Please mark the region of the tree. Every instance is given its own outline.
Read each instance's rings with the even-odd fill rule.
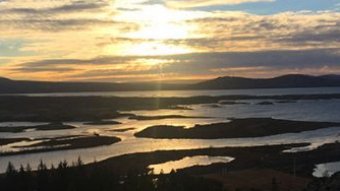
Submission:
[[[8,177],[16,175],[17,172],[14,166],[11,162],[9,162],[6,170],[6,176],[8,176]]]
[[[272,180],[272,191],[278,191],[279,189],[278,190],[278,185],[277,181],[275,177],[273,177]]]

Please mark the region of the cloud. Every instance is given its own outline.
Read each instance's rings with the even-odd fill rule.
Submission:
[[[13,67],[12,72],[16,72],[23,73],[21,72],[30,73],[49,72],[57,73],[55,72],[69,73],[76,70],[75,68],[67,67],[54,67],[44,66],[42,67],[32,67],[34,68],[28,67],[22,67],[14,68]]]
[[[190,47],[192,45],[199,49],[221,51],[257,50],[290,49],[297,49],[324,48],[339,47],[339,25],[340,13],[334,12],[322,12],[318,13],[310,12],[290,12],[271,15],[256,15],[240,12],[217,12],[209,15],[203,18],[194,19],[186,21],[189,25],[196,26],[196,30],[191,31],[191,36],[196,36],[196,38],[190,38],[168,41],[170,43],[186,44]]]
[[[272,15],[255,15],[242,12],[218,12],[211,13],[195,19],[188,19],[177,23],[179,29],[184,26],[188,29],[186,37],[176,38],[152,39],[153,38],[118,37],[116,36],[108,37],[99,45],[122,44],[139,44],[147,43],[152,44],[163,44],[201,51],[217,51],[221,52],[226,51],[248,51],[271,50],[289,49],[334,48],[340,46],[339,37],[339,26],[340,13],[334,12],[322,12],[318,13],[308,12],[299,12],[297,13],[291,12]]]
[[[291,72],[298,71],[303,73],[308,70],[312,69],[317,70],[327,67],[332,68],[339,67],[340,54],[336,53],[340,49],[322,49],[318,50],[295,50],[297,51],[290,50],[270,51],[248,52],[229,52],[207,53],[201,53],[177,55],[157,57],[160,59],[174,60],[169,64],[162,65],[162,75],[173,74],[178,74],[181,76],[191,76],[200,75],[204,76],[215,75],[215,76],[226,75],[232,73],[240,75],[256,76],[256,74],[251,74],[255,67],[258,70],[262,69],[263,74],[272,75],[273,71],[282,71]],[[153,70],[154,74],[160,74],[158,70]]]
[[[100,51],[100,47],[95,46],[100,42],[101,37],[108,33],[112,35],[133,31],[138,29],[138,24],[129,22],[115,20],[113,17],[116,10],[111,7],[111,1],[81,1],[65,0],[61,1],[45,0],[29,0],[21,1],[13,0],[2,4],[0,7],[0,32],[1,40],[6,40],[8,41],[17,40],[25,42],[20,49],[29,53],[33,52],[42,57],[47,57],[51,58],[58,57],[63,57],[68,54],[69,58],[85,57],[82,55],[87,55],[87,57],[94,57]],[[21,54],[12,52],[16,55],[18,60],[22,59]]]
[[[184,0],[168,0],[167,2],[166,0],[166,5],[173,8],[186,8],[205,7],[211,6],[226,5],[232,5],[245,3],[264,2],[273,2],[276,0]]]
[[[77,67],[78,71],[86,71],[86,74],[90,77],[94,77],[96,73],[102,75],[114,72],[119,72],[125,74],[134,74],[147,71],[158,67],[158,64],[166,64],[175,62],[169,57],[155,56],[105,56],[89,59],[51,59],[34,61],[21,63],[13,66],[12,70],[18,72],[44,72],[67,71],[68,68],[71,71],[75,71]]]
[[[21,7],[11,6],[11,4],[8,5],[1,9],[2,13],[7,14],[45,14],[43,15],[50,14],[56,14],[68,12],[68,13],[73,12],[86,11],[97,10],[97,11],[110,5],[107,1],[60,1],[60,5],[53,5],[53,1],[42,1],[36,0],[38,1],[32,2],[30,7],[28,3],[26,6]],[[40,4],[50,5],[52,6],[39,7]],[[15,5],[14,2],[13,5]]]
[[[144,73],[146,80],[153,80],[160,76],[165,79],[178,79],[203,78],[237,74],[246,76],[272,75],[276,73],[290,72],[313,73],[324,73],[332,71],[339,71],[340,23],[340,12],[320,11],[287,12],[269,15],[259,15],[236,11],[211,11],[211,9],[185,9],[190,7],[251,2],[252,1],[221,1],[217,0],[207,1],[179,1],[175,0],[165,1],[129,0],[103,1],[83,1],[65,0],[61,1],[45,0],[27,0],[23,1],[13,0],[1,4],[0,11],[0,36],[3,43],[0,47],[1,54],[6,57],[1,64],[0,76],[5,76],[22,79],[32,78],[46,80],[54,79],[73,80],[109,79],[140,80]],[[13,46],[13,42],[23,42],[17,46]],[[172,3],[173,8],[166,7],[164,3],[168,5]]]
[[[69,4],[63,5],[58,7],[52,8],[45,10],[51,13],[56,13],[74,11],[82,11],[97,10],[108,6],[111,4],[106,1],[86,2],[84,1],[76,1]]]
[[[296,45],[298,45],[302,43],[340,43],[340,23],[339,21],[336,25],[332,26],[327,26],[329,27],[325,28],[316,29],[320,27],[318,27],[300,32],[297,33],[291,36],[288,36],[278,40],[281,41],[289,43]]]
[[[136,56],[114,57],[100,57],[87,60],[70,60],[66,59],[50,60],[44,60],[33,62],[22,63],[12,70],[19,72],[33,73],[46,72],[64,72],[69,79],[103,79],[108,78],[113,79],[126,78],[131,77],[131,81],[136,76],[145,76],[161,77],[165,79],[174,78],[174,74],[178,78],[197,76],[203,78],[206,76],[240,75],[254,77],[262,77],[258,75],[271,76],[276,74],[291,73],[311,73],[320,74],[329,73],[333,71],[339,71],[340,49],[317,49],[313,50],[290,50],[268,51],[246,52],[226,52],[204,53],[198,53],[174,55],[160,56]],[[159,63],[147,64],[151,61],[156,61]],[[144,81],[153,79],[145,77]]]
[[[136,75],[141,75],[139,76],[148,75],[157,75],[161,74],[161,70],[157,66],[147,67],[142,67],[138,66],[134,65],[136,66],[130,66],[130,69],[128,70],[120,68],[121,69],[100,69],[88,70],[71,76],[74,78],[95,78],[93,79],[99,78],[101,79],[110,77],[113,78],[117,78],[117,76],[124,76],[132,78]],[[147,80],[151,80],[149,79],[144,79]]]
[[[89,19],[85,18],[71,19],[39,18],[30,18],[26,19],[22,19],[14,20],[16,19],[6,20],[1,20],[1,24],[0,28],[7,26],[7,28],[13,28],[25,30],[31,29],[32,30],[39,30],[47,32],[47,31],[52,32],[58,32],[68,30],[78,30],[83,29],[94,28],[99,26],[103,27],[104,26],[115,26],[115,25],[120,27],[125,25],[128,26],[130,25],[126,23],[121,23],[108,20],[98,19]]]
[[[125,22],[113,21],[112,16],[116,10],[110,8],[110,4],[109,1],[100,0],[94,1],[73,1],[69,0],[63,1],[53,1],[49,0],[47,1],[37,0],[35,1],[24,1],[21,6],[17,6],[18,4],[13,1],[0,8],[0,29],[4,31],[9,29],[32,30],[39,30],[52,32],[54,31],[71,30],[75,30],[92,28],[110,26],[127,27],[135,24]]]
[[[98,64],[103,65],[109,65],[123,63],[131,60],[136,57],[96,57],[98,58],[88,59],[51,59],[35,61],[22,63],[23,64],[19,64],[19,66],[31,67],[32,68],[37,67],[65,65],[90,65],[88,64],[94,65]]]

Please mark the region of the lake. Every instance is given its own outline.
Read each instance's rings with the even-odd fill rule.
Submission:
[[[311,150],[328,143],[333,143],[340,140],[340,126],[336,126],[328,128],[297,133],[289,133],[264,137],[246,138],[212,139],[166,139],[136,138],[134,134],[148,127],[158,125],[166,125],[183,126],[190,128],[198,124],[207,124],[223,122],[228,122],[228,118],[234,118],[271,117],[277,119],[330,122],[340,122],[340,99],[314,100],[297,100],[293,102],[282,102],[280,103],[275,100],[248,100],[242,100],[245,104],[220,104],[216,107],[209,104],[201,104],[185,105],[191,109],[174,109],[126,111],[125,112],[137,115],[150,116],[174,115],[193,116],[200,116],[208,118],[190,118],[149,120],[143,121],[130,119],[126,117],[114,119],[122,124],[112,125],[86,125],[80,122],[71,122],[67,123],[78,128],[73,129],[44,131],[38,131],[33,129],[19,133],[0,133],[0,138],[20,138],[24,137],[32,139],[49,139],[61,136],[70,135],[93,135],[93,134],[119,137],[122,141],[118,143],[110,145],[89,148],[8,156],[0,156],[0,171],[5,172],[9,160],[17,166],[24,164],[30,163],[33,168],[37,167],[40,159],[49,164],[56,164],[62,160],[74,161],[80,156],[85,163],[90,163],[94,161],[100,161],[111,157],[134,153],[149,152],[160,150],[174,150],[193,149],[214,147],[218,148],[225,147],[239,147],[269,145],[293,143],[312,143],[308,146],[285,151],[286,152],[298,152]],[[23,95],[40,97],[49,96],[121,96],[126,97],[130,96],[145,97],[188,97],[204,95],[214,96],[227,95],[260,95],[331,94],[340,93],[340,88],[292,88],[288,89],[268,89],[234,90],[190,91],[166,91],[156,92],[152,91],[130,92],[108,92],[74,93],[28,94]],[[22,141],[0,147],[0,152],[18,151],[17,145],[29,145],[35,143],[34,141]],[[0,126],[32,126],[41,124],[43,123],[23,122],[7,122],[5,123],[0,123]],[[199,164],[208,164],[221,161],[221,158],[215,161],[208,157],[193,158],[195,162],[199,161]],[[189,165],[191,158],[183,159],[185,164],[183,168]],[[257,103],[264,101],[274,103],[267,105],[261,105]],[[179,161],[176,165],[183,166],[183,161]],[[130,130],[118,132],[114,130],[127,129]],[[223,158],[222,161],[227,162]],[[160,166],[156,166],[158,170]]]
[[[306,95],[315,94],[340,94],[340,87],[321,87],[319,88],[279,88],[257,89],[242,89],[220,90],[169,90],[147,91],[123,91],[101,92],[78,92],[56,93],[35,93],[13,94],[2,94],[5,95],[20,95],[36,97],[44,97],[49,96],[56,97],[73,96],[71,97],[84,96],[99,96],[110,97],[114,96],[123,97],[182,97],[205,96],[211,96],[234,95],[299,95],[308,94]]]

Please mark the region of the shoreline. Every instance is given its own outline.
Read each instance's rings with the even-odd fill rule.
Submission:
[[[182,126],[177,126],[161,125],[148,127],[143,130],[134,134],[139,138],[169,139],[211,139],[234,138],[253,138],[269,136],[281,134],[292,133],[301,133],[299,132],[328,128],[334,126],[340,126],[340,123],[322,122],[299,121],[275,119],[271,118],[245,118],[241,119],[231,119],[230,118],[231,122],[215,123],[204,125],[196,125],[191,128],[186,128]]]
[[[340,94],[313,94],[311,95],[287,95],[265,96],[234,95],[224,96],[200,96],[176,98],[176,97],[118,97],[102,97],[98,96],[78,97],[39,97],[17,96],[0,96],[0,113],[2,114],[0,117],[0,122],[11,122],[15,121],[20,122],[88,122],[115,119],[121,117],[133,117],[133,114],[123,113],[132,111],[145,110],[172,109],[176,110],[181,109],[188,105],[203,104],[217,104],[222,101],[251,100],[269,100],[267,99],[278,101],[272,104],[286,104],[295,100],[325,100],[340,99]]]
[[[287,144],[267,146],[242,147],[209,148],[186,150],[179,150],[161,151],[127,154],[115,157],[112,157],[96,163],[99,167],[116,169],[114,170],[120,172],[126,172],[130,169],[144,169],[153,164],[157,164],[192,156],[200,155],[215,156],[226,156],[235,158],[235,160],[225,164],[214,164],[207,166],[195,166],[180,170],[187,173],[199,175],[218,171],[226,167],[231,171],[246,170],[244,169],[262,168],[273,169],[288,173],[292,172],[293,166],[293,159],[296,158],[296,174],[303,177],[311,178],[313,169],[315,164],[338,161],[340,158],[340,143],[332,143],[324,145],[314,150],[294,153],[282,153],[282,151],[287,149],[310,145],[305,143],[301,143],[299,144]],[[92,168],[94,164],[90,163],[85,166]]]
[[[82,136],[78,135],[80,136],[75,136],[71,137],[67,136],[63,137],[57,137],[49,139],[42,139],[32,140],[35,141],[41,141],[43,142],[32,144],[34,145],[22,146],[18,146],[14,148],[18,148],[23,150],[20,151],[14,152],[0,152],[0,156],[9,156],[18,155],[31,154],[48,152],[52,151],[71,150],[89,148],[100,146],[111,145],[117,143],[121,141],[121,139],[116,137],[102,136]]]

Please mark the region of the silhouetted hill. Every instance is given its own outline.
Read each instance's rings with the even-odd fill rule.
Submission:
[[[160,85],[159,83],[116,83],[94,82],[50,82],[28,81],[19,81],[11,80],[4,78],[0,78],[0,94],[17,93],[39,93],[62,92],[83,92],[104,91],[119,91],[142,90],[147,90],[170,89],[180,89],[185,85],[169,84],[164,84]]]
[[[221,77],[211,80],[189,85],[181,84],[171,84],[149,83],[115,83],[93,82],[50,82],[28,81],[18,81],[5,78],[0,78],[0,94],[13,93],[38,93],[61,92],[81,92],[104,91],[121,91],[144,90],[180,90],[187,89],[185,90],[204,89],[241,89],[264,88],[283,88],[306,87],[333,87],[340,86],[340,75],[334,75],[312,76],[295,74],[297,75],[287,75],[271,78],[261,79],[237,77]]]
[[[0,77],[0,84],[2,82],[6,82],[7,80],[7,82],[11,80],[7,78]]]
[[[328,74],[330,75],[327,75],[319,76],[326,79],[339,80],[340,80],[340,75]]]
[[[237,77],[219,77],[219,78],[203,82],[191,86],[194,89],[241,89],[264,88],[283,88],[306,87],[333,87],[340,86],[340,76],[335,75],[315,76],[303,75],[297,74],[292,75],[286,75],[272,78],[260,79],[247,78]]]

